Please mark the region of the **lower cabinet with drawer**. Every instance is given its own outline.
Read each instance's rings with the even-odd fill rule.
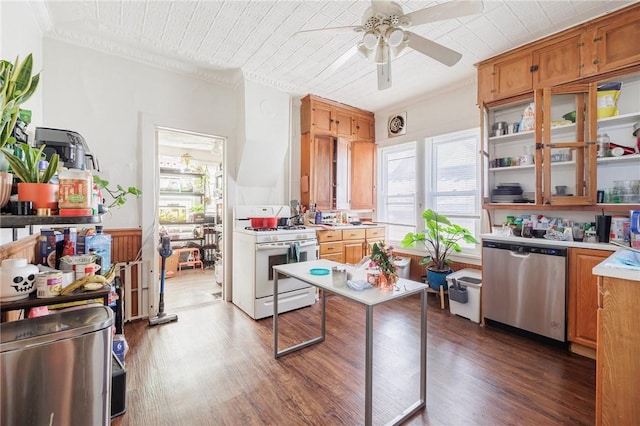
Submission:
[[[567,337],[571,344],[571,351],[594,358],[597,345],[597,325],[598,291],[597,277],[592,274],[592,268],[611,255],[612,251],[577,248],[569,248],[568,300],[567,331]]]
[[[342,230],[320,230],[316,232],[319,245],[319,258],[335,261],[340,263],[344,263],[342,236]]]
[[[377,242],[384,243],[385,235],[385,227],[377,227],[375,228],[354,228],[338,230],[320,230],[316,231],[318,241],[320,249],[319,254],[320,258],[348,264],[357,264],[365,256],[369,255],[371,245]]]
[[[365,233],[366,241],[366,250],[365,255],[369,255],[371,252],[371,246],[376,243],[384,243],[386,235],[385,228],[383,227],[378,227],[374,228],[370,228],[366,229],[366,235]]]
[[[357,264],[365,256],[365,238],[366,234],[364,229],[350,229],[342,231],[343,235],[343,243],[344,263],[351,264]]]

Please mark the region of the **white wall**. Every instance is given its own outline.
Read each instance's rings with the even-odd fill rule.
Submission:
[[[243,205],[256,205],[265,204],[269,205],[288,204],[288,193],[289,181],[288,176],[290,147],[292,142],[290,116],[290,96],[283,92],[245,80],[242,93],[244,108],[244,140],[240,140],[238,146],[238,167],[236,179],[237,183],[237,203]]]
[[[155,139],[145,143],[139,134],[140,114],[153,117],[155,125],[170,127],[180,125],[180,129],[228,137],[233,141],[236,121],[233,89],[217,85],[186,75],[142,64],[134,61],[49,39],[44,40],[44,60],[47,72],[43,82],[44,109],[46,120],[43,124],[48,127],[71,129],[83,135],[88,145],[100,162],[102,177],[114,184],[143,188],[145,180],[153,179],[153,175],[142,176],[142,163],[144,159],[155,158],[151,144],[155,144]],[[125,206],[102,217],[105,228],[128,228],[141,226],[141,202],[131,198]],[[151,194],[147,193],[145,199],[151,200]]]
[[[440,91],[402,107],[392,107],[374,112],[376,123],[376,143],[384,146],[411,141],[421,138],[430,137],[478,127],[480,123],[480,114],[476,102],[477,86],[475,80],[464,82],[458,86]],[[388,137],[387,124],[389,116],[403,112],[407,112],[407,134],[391,138]]]

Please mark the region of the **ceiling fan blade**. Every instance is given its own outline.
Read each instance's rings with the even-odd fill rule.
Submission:
[[[462,56],[461,54],[442,45],[427,39],[414,33],[407,31],[404,33],[408,35],[408,46],[448,66],[453,66],[460,60]]]
[[[483,2],[476,0],[464,0],[454,1],[437,5],[406,14],[405,17],[409,19],[412,25],[417,25],[470,15],[481,13],[483,9]]]
[[[293,36],[299,36],[314,35],[320,33],[336,33],[352,31],[358,31],[362,28],[359,26],[347,26],[343,27],[334,27],[317,29],[303,30],[295,32]]]
[[[358,53],[357,46],[353,46],[339,57],[334,62],[330,64],[319,73],[315,76],[317,78],[332,74],[336,71],[349,60]]]
[[[377,72],[378,90],[384,90],[390,88],[392,84],[391,79],[391,62],[390,60],[385,63],[381,64],[377,64]]]

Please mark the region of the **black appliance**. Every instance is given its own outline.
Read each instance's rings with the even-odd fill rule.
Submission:
[[[90,151],[84,139],[79,133],[68,130],[40,127],[36,127],[35,136],[35,147],[46,145],[44,151],[48,161],[54,153],[59,154],[60,161],[64,167],[69,168],[93,170],[99,171],[99,165],[96,157]]]

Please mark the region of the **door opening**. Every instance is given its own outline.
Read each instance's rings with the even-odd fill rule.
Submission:
[[[210,301],[223,299],[224,277],[223,264],[224,248],[223,244],[224,190],[224,154],[225,138],[179,130],[156,127],[159,178],[157,199],[158,223],[158,237],[163,234],[170,235],[172,254],[165,261],[165,305],[170,309],[184,308]]]

